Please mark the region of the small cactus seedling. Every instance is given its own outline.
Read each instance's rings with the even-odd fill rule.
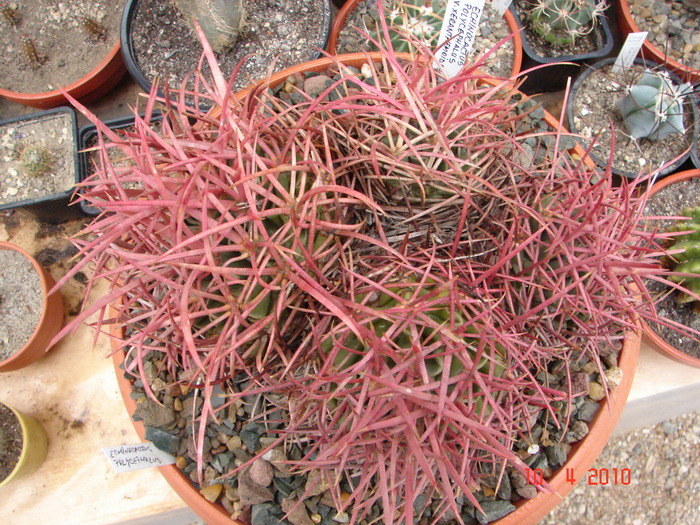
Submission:
[[[106,38],[106,28],[92,17],[80,17],[78,20],[79,25],[86,34],[88,41],[93,42],[104,41]]]
[[[238,36],[245,29],[245,14],[242,0],[172,0],[175,5],[191,26],[195,20],[198,23],[212,48],[216,52],[220,52],[230,47]]]
[[[17,9],[11,6],[6,2],[0,2],[0,13],[7,23],[11,26],[17,26],[20,20],[20,16]]]
[[[685,133],[683,106],[686,98],[692,91],[692,86],[688,83],[676,85],[665,71],[653,72],[647,69],[636,84],[627,88],[626,93],[618,102],[617,106],[622,116],[626,128],[631,137],[635,139],[646,138],[657,140],[663,139],[674,133]]]
[[[22,35],[20,38],[20,44],[22,53],[26,61],[28,67],[33,70],[37,69],[46,61],[46,57],[38,52],[33,41],[26,35]]]
[[[20,153],[19,161],[23,172],[27,175],[35,177],[44,175],[51,171],[54,159],[52,153],[48,148],[41,146],[26,146]]]
[[[533,7],[529,12],[534,30],[544,39],[552,44],[561,46],[573,44],[576,39],[589,33],[595,28],[598,17],[604,12],[607,7],[606,1],[586,0],[536,0]]]
[[[667,265],[676,275],[669,276],[671,281],[678,283],[682,283],[684,287],[696,294],[700,295],[700,206],[697,207],[684,209],[681,215],[689,217],[689,220],[673,225],[672,229],[679,232],[683,231],[688,232],[673,239],[673,243],[669,248],[674,251],[683,250],[666,258]],[[687,303],[697,301],[694,297],[686,293],[681,293],[678,297],[678,303]],[[683,276],[679,274],[692,274]]]

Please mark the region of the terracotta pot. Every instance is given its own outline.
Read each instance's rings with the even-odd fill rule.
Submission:
[[[584,440],[573,446],[567,463],[548,481],[554,492],[542,492],[532,499],[521,501],[513,513],[493,523],[497,525],[513,525],[534,524],[551,511],[574,486],[566,480],[573,474],[578,481],[582,480],[609,439],[619,418],[630,390],[639,352],[640,340],[638,334],[629,334],[626,338],[619,356],[619,366],[623,371],[622,382],[599,410],[590,427],[589,433]],[[187,477],[174,465],[159,467],[166,480],[189,507],[209,525],[245,525],[241,522],[232,520],[221,505],[205,500]],[[369,59],[380,60],[380,54],[358,53],[339,57],[326,57],[274,74],[264,85],[275,86],[292,74],[305,71],[323,71],[340,59],[345,65],[359,67]],[[113,362],[124,403],[131,417],[136,408],[136,401],[131,397],[132,383],[124,377],[125,352],[118,349],[123,337],[122,327],[110,325]],[[145,440],[145,428],[142,422],[131,419],[140,438]],[[549,125],[556,128],[559,122],[545,111],[545,119]],[[259,84],[236,94],[239,100],[261,84]],[[572,152],[583,156],[584,150],[578,146]],[[109,312],[107,317],[114,318],[114,312]],[[212,115],[217,114],[217,108],[212,108]],[[491,80],[494,85],[499,81]]]
[[[50,348],[49,343],[63,326],[63,301],[59,291],[48,295],[48,293],[56,283],[47,270],[42,267],[37,260],[28,254],[24,249],[7,242],[0,242],[0,250],[12,250],[21,254],[30,261],[40,277],[43,294],[43,301],[41,317],[28,342],[10,358],[0,362],[0,372],[7,372],[17,370],[30,364],[42,357]]]
[[[108,54],[95,68],[83,77],[62,88],[73,97],[82,102],[89,102],[97,100],[110,91],[117,85],[126,72],[126,68],[121,53],[120,41],[118,40]],[[68,104],[68,101],[59,89],[38,93],[23,93],[0,89],[0,96],[17,103],[42,109],[46,109]]]
[[[42,464],[47,454],[48,445],[48,441],[46,433],[43,427],[37,420],[30,416],[19,412],[5,403],[2,403],[13,412],[21,425],[22,433],[22,449],[20,457],[14,469],[4,480],[0,481],[0,488],[12,482],[36,471]]]
[[[648,323],[643,323],[644,336],[652,343],[652,347],[658,352],[675,361],[683,364],[695,367],[700,368],[700,358],[693,357],[677,349],[666,341],[655,331],[651,327]],[[679,172],[671,175],[655,183],[650,190],[649,195],[653,195],[661,190],[678,182],[700,177],[700,169],[696,169]]]
[[[567,481],[573,478],[580,482],[585,478],[589,470],[607,443],[620,417],[630,391],[640,349],[640,337],[636,334],[629,334],[624,341],[619,357],[618,365],[623,371],[622,381],[612,394],[603,402],[594,419],[589,425],[590,431],[584,439],[573,446],[565,465],[558,470],[548,482],[554,492],[540,492],[535,498],[519,501],[514,512],[492,523],[496,525],[520,525],[535,524],[556,507],[575,485]],[[158,467],[165,479],[189,507],[209,525],[248,525],[231,518],[221,505],[206,501],[186,476],[174,464],[162,467]],[[125,355],[123,351],[114,351],[113,361],[121,394],[130,417],[136,411],[136,402],[130,395],[132,391],[132,384],[124,376],[123,366]],[[112,348],[116,350],[122,335],[121,330],[111,325]],[[131,420],[140,438],[145,440],[145,427],[141,421]]]
[[[669,57],[667,57],[663,51],[655,46],[647,40],[645,40],[641,52],[643,57],[653,59],[656,63],[663,64],[669,69],[673,71],[684,80],[695,84],[700,83],[700,70],[684,65]],[[616,0],[619,33],[623,39],[630,33],[640,32],[640,29],[633,18],[627,0]]]
[[[521,71],[523,56],[523,51],[521,34],[515,18],[509,9],[503,17],[512,36],[511,40],[513,44],[513,64],[510,76],[514,76]],[[331,54],[336,54],[336,48],[340,32],[343,28],[349,15],[356,7],[361,0],[347,0],[343,5],[336,15],[331,30],[328,45],[328,52]]]

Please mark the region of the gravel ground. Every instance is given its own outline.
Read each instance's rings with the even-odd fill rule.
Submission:
[[[698,525],[700,521],[700,471],[698,462],[700,457],[700,412],[692,412],[653,426],[614,436],[594,465],[595,472],[600,476],[602,469],[607,469],[612,480],[605,486],[589,484],[583,479],[567,498],[542,521],[539,525],[580,525],[603,524],[630,525]],[[612,478],[613,469],[629,469],[630,485],[614,484]]]

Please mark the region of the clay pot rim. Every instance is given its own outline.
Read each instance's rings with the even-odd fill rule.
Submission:
[[[568,481],[571,475],[580,483],[586,476],[588,471],[602,451],[610,438],[623,410],[631,388],[640,350],[640,335],[635,332],[628,332],[623,342],[618,361],[618,367],[623,370],[622,381],[601,404],[589,427],[590,431],[585,438],[573,446],[565,463],[548,481],[554,492],[541,491],[534,498],[517,502],[515,511],[492,523],[496,525],[511,525],[534,524],[546,516],[576,486]],[[185,474],[174,465],[158,467],[166,480],[187,505],[199,516],[211,525],[250,525],[237,520],[232,520],[223,507],[216,503],[211,503],[204,499]],[[123,367],[125,360],[125,350],[118,350],[122,334],[121,328],[110,324],[109,331],[113,353],[112,358],[119,388],[127,411],[133,425],[141,439],[145,441],[145,428],[142,421],[136,421],[131,417],[136,409],[136,402],[130,395],[132,391],[131,382],[125,378]]]
[[[573,446],[566,464],[557,471],[548,482],[553,489],[553,493],[542,492],[532,499],[519,502],[514,512],[494,522],[494,525],[519,525],[525,523],[535,523],[547,515],[574,486],[567,481],[572,469],[577,480],[582,480],[608,441],[621,414],[630,390],[639,353],[640,343],[639,332],[629,332],[625,336],[620,354],[618,365],[624,372],[620,385],[604,400],[590,425],[590,432],[583,440]],[[221,505],[211,503],[203,498],[185,475],[174,465],[159,467],[166,480],[190,508],[209,524],[249,525],[236,520],[232,520]],[[262,86],[273,86],[297,71],[319,71],[337,62],[353,65],[362,61],[382,59],[380,53],[356,53],[345,55],[324,57],[280,71],[269,78],[235,94],[239,100]],[[135,401],[130,397],[131,384],[124,376],[123,365],[126,351],[117,349],[122,339],[122,328],[111,324],[109,330],[113,362],[121,394],[133,425],[141,439],[145,439],[145,429],[142,421],[134,421],[131,417],[136,407]],[[559,121],[545,110],[545,121],[556,130],[559,126]],[[509,85],[508,80],[484,79],[494,85]],[[579,155],[586,152],[578,144],[574,149]],[[586,159],[588,166],[592,167],[591,159]],[[399,58],[411,57],[407,55]]]
[[[14,251],[20,254],[31,263],[40,280],[42,291],[42,304],[40,317],[28,341],[8,359],[0,360],[0,372],[13,370],[27,365],[16,366],[18,362],[22,361],[26,358],[25,354],[32,352],[37,340],[41,334],[45,319],[49,313],[49,304],[48,297],[49,291],[53,288],[52,279],[40,263],[24,249],[10,242],[0,241],[0,250],[9,250]],[[32,361],[41,356],[37,355]],[[47,347],[44,351],[48,351]]]
[[[81,78],[63,87],[44,92],[29,93],[17,92],[0,88],[0,95],[14,102],[33,107],[45,109],[62,105],[68,103],[63,94],[63,90],[78,99],[84,99],[94,92],[102,92],[101,88],[112,88],[126,71],[121,56],[121,42],[118,38],[105,58],[94,68]],[[108,79],[104,80],[103,75],[109,75]],[[90,89],[92,84],[96,84],[94,88]]]
[[[511,69],[511,77],[514,77],[521,71],[523,59],[523,43],[520,29],[514,15],[510,10],[506,10],[503,17],[512,35],[510,41],[513,41],[513,65]],[[328,51],[331,55],[336,55],[336,49],[338,37],[340,32],[344,26],[347,18],[351,11],[355,9],[360,0],[347,0],[343,5],[335,16],[331,29],[327,47]]]
[[[700,82],[700,69],[696,69],[681,63],[672,58],[668,57],[657,47],[646,39],[642,45],[643,52],[648,53],[656,63],[665,64],[667,68],[672,70],[685,80],[695,83]],[[620,28],[620,33],[624,36],[630,33],[641,32],[632,15],[627,0],[617,0],[617,8],[618,24]]]
[[[700,368],[700,358],[693,357],[679,350],[664,340],[647,322],[642,322],[644,336],[652,342],[652,347],[661,354],[679,363],[693,367]],[[649,197],[665,188],[679,182],[695,178],[700,178],[700,169],[692,169],[675,173],[664,178],[656,182],[649,190]]]

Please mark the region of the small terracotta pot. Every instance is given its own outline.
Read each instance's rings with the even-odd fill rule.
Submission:
[[[700,70],[684,65],[673,59],[666,56],[664,52],[655,46],[647,40],[644,40],[642,51],[644,58],[652,58],[656,63],[663,64],[669,69],[673,71],[685,81],[697,84],[700,83]],[[617,12],[618,26],[621,37],[625,37],[630,33],[640,32],[640,28],[636,23],[631,14],[630,8],[627,0],[619,0],[616,2],[617,8]]]
[[[110,91],[117,85],[126,72],[126,68],[122,57],[120,41],[118,39],[105,58],[91,71],[86,76],[62,88],[71,96],[82,102],[89,102],[97,100]],[[17,103],[24,105],[42,109],[46,109],[70,104],[60,89],[37,93],[23,93],[0,89],[0,96]]]
[[[503,16],[503,18],[507,25],[512,36],[511,40],[513,44],[513,63],[511,71],[511,77],[516,75],[521,71],[523,56],[523,50],[521,33],[515,18],[509,9]],[[336,15],[332,26],[328,43],[328,52],[333,55],[337,54],[336,49],[340,32],[344,27],[349,14],[353,11],[361,0],[347,0],[343,5]]]
[[[683,364],[695,367],[700,368],[700,358],[693,357],[677,349],[666,341],[647,323],[643,323],[644,336],[652,343],[652,347],[658,352],[675,361]],[[679,172],[671,175],[655,183],[649,191],[650,196],[675,183],[691,179],[700,177],[700,169],[695,169]]]
[[[19,421],[22,429],[22,451],[19,459],[14,469],[4,480],[0,481],[0,488],[12,482],[36,471],[42,464],[47,454],[48,442],[46,432],[40,423],[32,417],[19,412],[5,403],[2,403],[12,411]]]
[[[11,357],[0,362],[0,372],[14,371],[27,366],[43,356],[50,348],[50,342],[63,325],[64,314],[61,294],[57,291],[49,295],[49,291],[55,286],[55,282],[47,270],[42,267],[38,261],[21,248],[8,242],[0,242],[0,250],[12,250],[21,254],[32,263],[40,278],[43,295],[43,302],[41,316],[39,321],[27,343]]]

